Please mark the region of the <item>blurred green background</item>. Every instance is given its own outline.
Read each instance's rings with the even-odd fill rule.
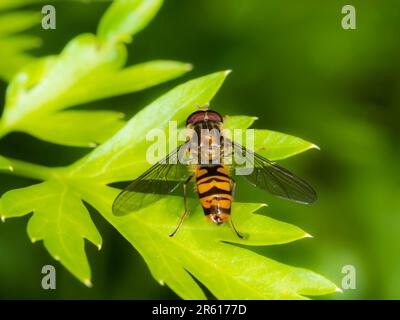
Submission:
[[[271,129],[299,136],[320,146],[321,151],[314,150],[281,163],[305,178],[318,190],[319,200],[314,206],[304,206],[273,198],[243,183],[238,186],[238,201],[268,202],[265,213],[275,218],[298,225],[315,237],[286,245],[254,248],[259,252],[282,262],[311,269],[325,276],[341,286],[343,265],[353,265],[356,269],[356,289],[324,297],[330,299],[400,299],[400,181],[399,177],[400,91],[400,2],[396,0],[374,1],[351,0],[357,11],[357,30],[343,30],[341,26],[341,8],[350,1],[226,0],[167,0],[155,20],[129,44],[129,64],[158,58],[192,62],[195,69],[185,76],[163,85],[140,92],[85,105],[80,108],[113,109],[125,112],[129,118],[153,99],[175,85],[193,77],[228,68],[234,70],[211,105],[224,114],[246,114],[260,117],[254,127]],[[93,245],[86,245],[91,263],[94,287],[89,290],[51,258],[41,243],[31,244],[26,233],[27,218],[11,219],[0,225],[0,298],[105,298],[152,299],[177,298],[172,291],[153,280],[142,258],[122,237],[97,214],[91,215],[102,234],[104,245],[99,253]],[[95,32],[98,21],[108,5],[108,1],[47,1],[55,5],[57,12],[57,29],[46,31],[37,26],[26,33],[40,36],[43,40],[42,46],[30,52],[36,56],[58,53],[71,38],[82,32]],[[12,133],[0,141],[0,154],[50,166],[67,165],[87,153],[88,149],[70,148],[43,142],[24,134]],[[41,267],[46,264],[55,265],[57,270],[57,290],[41,290]],[[32,184],[30,180],[1,174],[0,192]],[[6,83],[0,82],[1,102],[3,107]],[[40,12],[41,3],[25,7]]]

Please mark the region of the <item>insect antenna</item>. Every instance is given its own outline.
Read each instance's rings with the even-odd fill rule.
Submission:
[[[209,108],[209,103],[207,103],[203,106],[199,105],[201,104],[195,103],[195,106],[200,110],[208,110]]]

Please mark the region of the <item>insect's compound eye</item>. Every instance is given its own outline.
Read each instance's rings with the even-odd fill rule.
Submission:
[[[223,118],[222,117],[218,112],[212,111],[211,110],[207,112],[207,117],[209,121],[219,122],[223,122]]]
[[[204,111],[205,110],[201,110],[193,113],[187,118],[186,125],[191,124],[195,124],[195,123],[207,120],[208,121],[219,122],[223,122],[223,118],[222,117],[218,112],[210,110]]]
[[[194,124],[201,121],[204,121],[205,115],[206,114],[205,111],[197,111],[193,113],[187,118],[186,125],[190,124]]]

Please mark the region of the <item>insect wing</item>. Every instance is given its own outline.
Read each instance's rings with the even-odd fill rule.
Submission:
[[[150,168],[130,184],[118,195],[114,201],[112,209],[114,215],[119,216],[125,215],[138,210],[151,204],[159,200],[166,195],[170,194],[180,186],[191,174],[188,169],[187,166],[179,162],[177,157],[182,146],[179,147],[162,160]]]
[[[317,197],[315,190],[305,181],[286,169],[258,154],[240,145],[230,142],[232,144],[234,154],[245,157],[246,165],[252,164],[253,166],[251,173],[243,176],[246,179],[253,185],[270,193],[276,196],[287,199],[292,201],[306,204],[310,204],[316,201]],[[236,166],[234,161],[234,166]]]

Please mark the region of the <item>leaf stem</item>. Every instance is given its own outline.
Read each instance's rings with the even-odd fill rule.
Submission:
[[[11,164],[12,168],[12,171],[4,171],[7,173],[13,174],[19,176],[40,180],[47,180],[53,178],[58,178],[58,172],[60,168],[53,168],[44,166],[10,158],[7,158]]]

